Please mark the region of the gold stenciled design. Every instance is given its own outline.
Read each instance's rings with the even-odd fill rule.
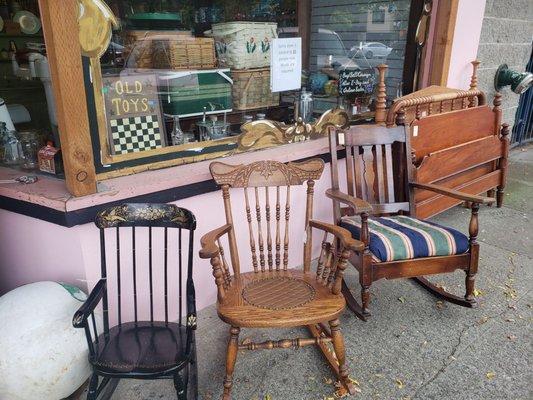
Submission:
[[[118,226],[122,223],[141,221],[153,221],[177,223],[185,225],[191,223],[190,217],[187,211],[170,204],[139,204],[131,203],[105,209],[97,214],[97,225],[101,228],[106,228]]]

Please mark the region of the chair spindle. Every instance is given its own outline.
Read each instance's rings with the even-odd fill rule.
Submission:
[[[275,248],[276,252],[275,256],[275,260],[276,270],[280,270],[281,255],[280,257],[281,251],[281,241],[280,236],[281,238],[280,229],[281,210],[280,199],[280,188],[278,185],[276,188],[276,227]]]
[[[270,209],[269,190],[268,185],[265,189],[266,204],[265,207],[266,213],[267,235],[267,245],[268,257],[267,259],[268,263],[269,271],[273,271],[273,262],[272,247],[271,224],[270,226],[271,220]]]
[[[225,257],[225,255],[223,247],[221,244],[220,239],[218,239],[217,242],[219,249],[221,261],[221,264],[225,286],[228,287],[230,284],[230,275],[229,266]]]
[[[290,207],[290,186],[287,186],[287,190],[285,210],[285,224],[284,243],[283,266],[284,270],[287,270],[288,266],[288,260],[289,254],[288,256],[289,244],[289,229]]]
[[[168,265],[168,229],[166,226],[164,229],[164,293],[165,315],[165,323],[168,324],[168,279],[167,275]]]
[[[179,228],[178,233],[178,251],[179,255],[178,264],[178,274],[179,272],[178,281],[179,287],[178,287],[179,309],[179,324],[182,325],[182,317],[183,319],[182,311],[182,307],[183,303],[182,302],[183,297],[182,294],[182,288],[183,284],[182,279],[182,230],[183,229]]]
[[[120,325],[122,320],[121,315],[121,288],[120,257],[120,234],[119,227],[117,227],[116,230],[116,245],[117,249],[116,253],[117,257],[116,263],[117,262],[116,268],[117,272],[117,298],[118,318],[118,322]]]
[[[321,251],[317,261],[317,270],[316,277],[317,281],[321,279],[322,273],[324,268],[324,264],[328,250],[328,246],[329,244],[327,241],[327,236],[328,236],[327,232],[324,232],[324,235],[321,244]]]
[[[251,209],[250,208],[248,192],[247,188],[244,188],[245,200],[246,205],[245,206],[249,230],[249,239],[250,247],[252,255],[252,261],[254,272],[258,272],[258,264],[256,250],[255,240],[252,223]]]
[[[153,268],[152,261],[153,263],[152,257],[153,253],[152,248],[152,228],[150,225],[148,233],[149,241],[149,286],[150,308],[150,320],[153,324],[154,319],[153,314],[153,271],[152,266]]]
[[[134,318],[136,324],[138,322],[137,305],[137,293],[136,270],[136,234],[135,227],[132,227],[132,267],[133,289],[134,311]]]
[[[256,213],[256,217],[258,230],[258,244],[259,250],[260,264],[261,272],[265,272],[265,262],[264,243],[262,230],[261,217],[261,210],[259,198],[259,188],[255,186]]]

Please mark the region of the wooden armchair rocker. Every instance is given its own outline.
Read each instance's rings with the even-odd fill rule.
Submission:
[[[195,338],[196,318],[194,284],[192,278],[193,237],[196,224],[194,215],[188,210],[169,204],[134,204],[130,203],[106,209],[98,213],[95,222],[100,231],[101,261],[101,278],[95,286],[87,299],[73,317],[73,326],[85,330],[89,351],[89,361],[93,371],[86,399],[109,398],[120,379],[173,379],[178,399],[183,400],[197,399],[197,371]],[[102,307],[102,325],[98,313],[100,302]],[[185,267],[187,279],[182,279],[182,271]],[[158,314],[157,304],[164,307]]]
[[[340,391],[354,393],[354,388],[348,376],[348,370],[345,360],[345,351],[338,318],[345,308],[345,300],[341,293],[342,277],[352,250],[363,250],[363,244],[352,238],[350,232],[337,226],[312,220],[314,180],[320,178],[324,167],[324,162],[318,158],[304,162],[285,164],[273,161],[263,161],[236,166],[215,162],[210,165],[210,170],[215,182],[221,185],[227,224],[207,234],[201,239],[200,258],[210,258],[218,291],[217,309],[220,318],[231,326],[227,355],[223,399],[229,399],[235,362],[238,350],[247,350],[300,347],[310,345],[317,345],[334,371],[342,386]],[[303,253],[303,269],[288,269],[289,250],[291,191],[293,186],[301,186],[306,180],[307,186],[305,224],[300,231],[305,238],[303,247],[297,246]],[[307,326],[311,334],[310,338],[289,339],[259,343],[238,343],[240,328],[278,328]],[[235,210],[246,215],[250,247],[246,267],[253,266],[253,272],[241,272],[241,260],[239,256],[234,221]],[[311,272],[312,242],[312,228],[322,231],[324,236],[316,273]],[[242,188],[244,192],[245,206],[234,210],[230,201],[230,188]],[[229,258],[225,253],[221,242],[221,238],[227,238],[229,245]],[[328,240],[329,235],[333,236],[338,244],[338,253]],[[272,218],[271,209],[275,212],[275,223]],[[255,207],[255,222],[252,214]]]
[[[344,281],[342,292],[345,296],[348,306],[359,318],[366,320],[370,315],[368,307],[370,299],[369,289],[372,283],[380,279],[413,278],[422,286],[441,299],[466,307],[473,307],[476,303],[473,293],[475,276],[478,268],[479,246],[477,242],[479,204],[492,204],[495,199],[461,192],[416,179],[417,167],[406,154],[410,154],[409,137],[405,126],[387,128],[374,125],[370,126],[354,126],[343,132],[330,131],[330,139],[332,188],[326,191],[326,195],[333,200],[334,217],[337,224],[349,230],[353,236],[365,244],[364,250],[355,252],[350,261],[358,271],[361,290],[361,305],[357,302]],[[414,193],[416,187],[458,200],[471,203],[471,217],[469,225],[469,237],[453,229],[415,218]],[[451,272],[462,268],[466,273],[466,293],[464,298],[449,293],[429,282],[424,276]],[[346,151],[347,194],[339,190],[339,168],[337,154],[339,148]],[[409,201],[396,201],[396,185],[402,185],[400,193],[408,193]],[[404,156],[393,161],[392,146],[402,145],[397,154]],[[464,160],[465,164],[472,163],[471,168],[480,160]],[[452,162],[443,158],[442,162]],[[338,146],[339,137],[342,144]]]

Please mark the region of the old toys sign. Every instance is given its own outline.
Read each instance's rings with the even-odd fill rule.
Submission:
[[[340,71],[338,84],[339,88],[339,95],[343,96],[358,97],[369,95],[373,92],[375,83],[375,74],[374,69],[370,68],[366,69],[359,69],[347,68]]]
[[[164,122],[162,118],[161,109],[157,89],[157,79],[155,75],[135,75],[131,76],[108,76],[103,78],[103,90],[108,128],[108,133],[112,155],[116,155],[139,152],[156,149],[165,146],[164,133]]]

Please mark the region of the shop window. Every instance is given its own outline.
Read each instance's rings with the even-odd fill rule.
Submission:
[[[60,166],[58,150],[59,142],[56,111],[52,92],[51,79],[38,2],[37,0],[29,0],[24,2],[0,0],[0,165],[23,170],[25,173],[39,169],[38,154],[49,143],[48,159],[42,161],[41,170],[60,174]]]
[[[283,143],[273,139],[260,145],[254,138],[244,138],[247,122],[265,119],[278,122],[273,129],[285,129],[300,118],[312,125],[329,109],[343,108],[353,121],[371,121],[375,107],[377,64],[388,64],[387,93],[389,100],[395,97],[401,81],[411,0],[253,0],[245,3],[235,0],[176,1],[105,0],[110,12],[106,18],[112,29],[112,36],[103,54],[86,58],[88,95],[92,117],[97,172],[102,173],[136,165],[158,162],[169,165],[213,158]],[[301,64],[286,67],[298,69],[298,78],[284,85],[278,73],[284,69],[282,57],[272,52],[277,39],[301,38],[301,45],[292,49],[301,60]]]

